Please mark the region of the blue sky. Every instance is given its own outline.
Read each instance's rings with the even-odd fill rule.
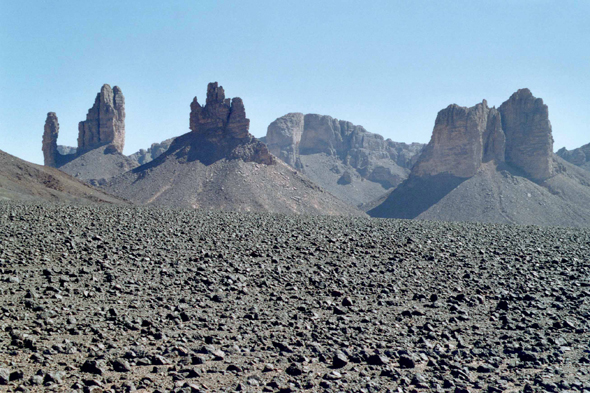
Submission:
[[[40,1],[0,0],[0,149],[27,160],[42,164],[41,141],[46,112],[56,111],[60,124],[59,144],[76,146],[77,124],[84,119],[103,83],[120,86],[126,98],[126,154],[189,131],[189,105],[194,95],[203,103],[207,82],[217,81],[224,86],[227,97],[242,96],[253,135],[264,136],[269,122],[289,112],[320,113],[352,122],[398,142],[429,141],[437,112],[452,103],[470,107],[485,98],[491,106],[498,106],[519,88],[527,87],[548,104],[556,148],[575,148],[590,141],[590,2],[582,1],[309,1],[198,1],[192,0],[150,1]]]

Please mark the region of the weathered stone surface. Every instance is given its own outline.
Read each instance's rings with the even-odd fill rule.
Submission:
[[[246,117],[245,108],[241,98],[226,99],[223,87],[214,82],[208,85],[206,102],[205,106],[200,106],[196,96],[191,103],[190,123],[191,136],[187,138],[177,138],[172,145],[176,150],[181,145],[191,144],[191,156],[206,164],[211,163],[223,158],[232,159],[239,159],[249,162],[256,162],[262,164],[270,165],[274,163],[274,159],[265,144],[259,141],[249,133],[249,121]]]
[[[277,119],[268,126],[266,138],[266,142],[272,154],[273,154],[291,166],[301,170],[303,168],[299,159],[299,146],[304,130],[304,115],[301,113],[290,113]]]
[[[548,116],[548,107],[544,104],[542,99],[534,97],[529,89],[520,89],[498,108],[502,118],[502,127],[506,136],[506,161],[515,165],[523,170],[535,180],[545,180],[554,174],[552,161],[553,149],[553,142],[551,125]]]
[[[545,180],[553,175],[552,153],[553,143],[551,127],[548,117],[548,109],[541,99],[535,98],[528,89],[521,89],[513,95],[497,109],[488,107],[486,101],[471,108],[461,107],[454,104],[439,112],[435,124],[431,140],[412,171],[412,175],[421,177],[446,174],[463,178],[469,178],[476,174],[482,164],[493,160],[497,163],[506,162],[524,171],[532,180]]]
[[[557,155],[567,161],[586,170],[590,170],[590,144],[587,144],[572,150],[568,150],[564,147],[557,151]]]
[[[581,225],[587,219],[590,202],[590,180],[588,173],[556,157],[552,152],[553,141],[547,106],[541,100],[534,97],[528,89],[521,89],[497,109],[488,108],[485,101],[471,108],[466,108],[452,105],[438,113],[431,141],[419,159],[408,179],[394,190],[383,202],[368,212],[372,217],[415,218],[428,220],[489,222],[546,225]]]
[[[44,128],[43,141],[42,145],[42,149],[44,156],[44,165],[52,167],[56,167],[57,163],[57,158],[58,152],[57,141],[59,130],[59,125],[57,115],[53,112],[48,112]]]
[[[111,144],[117,152],[122,153],[125,141],[125,100],[121,90],[118,86],[111,88],[108,84],[104,84],[97,95],[93,107],[89,109],[86,120],[79,123],[78,148],[78,154],[103,145]]]
[[[485,101],[471,108],[463,107],[454,104],[439,112],[435,124],[431,140],[423,152],[412,172],[413,176],[432,176],[442,173],[450,174],[458,177],[467,178],[473,176],[484,162],[494,160],[500,162],[504,160],[505,139],[500,124],[500,116],[496,109],[490,109]]]
[[[58,145],[57,147],[57,151],[62,155],[67,155],[76,154],[78,148],[69,146],[62,145]]]
[[[423,146],[417,143],[409,144],[394,142],[379,135],[368,132],[364,127],[330,117],[316,114],[290,113],[277,119],[269,125],[265,140],[271,152],[289,165],[301,171],[330,192],[348,202],[357,205],[373,201],[404,180]],[[342,172],[348,175],[342,177]]]

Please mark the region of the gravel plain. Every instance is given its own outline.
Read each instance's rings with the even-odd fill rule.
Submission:
[[[220,391],[273,392],[316,391],[339,392],[543,392],[590,391],[590,230],[584,229],[310,216],[209,212],[179,209],[93,205],[84,206],[12,203],[0,203],[0,391],[45,392]]]

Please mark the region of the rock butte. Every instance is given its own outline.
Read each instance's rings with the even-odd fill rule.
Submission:
[[[56,113],[52,112],[48,113],[44,129],[42,150],[44,154],[44,165],[54,167],[59,167],[69,162],[90,150],[103,146],[108,145],[108,152],[122,153],[125,141],[125,100],[121,89],[117,86],[112,88],[106,83],[97,95],[94,104],[89,110],[85,121],[79,122],[78,145],[75,153],[64,155],[59,152],[57,142],[59,130],[59,125]]]

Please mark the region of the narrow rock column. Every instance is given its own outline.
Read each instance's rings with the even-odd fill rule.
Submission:
[[[57,147],[57,141],[59,130],[59,125],[57,116],[55,112],[48,112],[45,124],[42,145],[42,149],[44,156],[44,165],[52,167],[57,167],[57,158],[58,154]]]

